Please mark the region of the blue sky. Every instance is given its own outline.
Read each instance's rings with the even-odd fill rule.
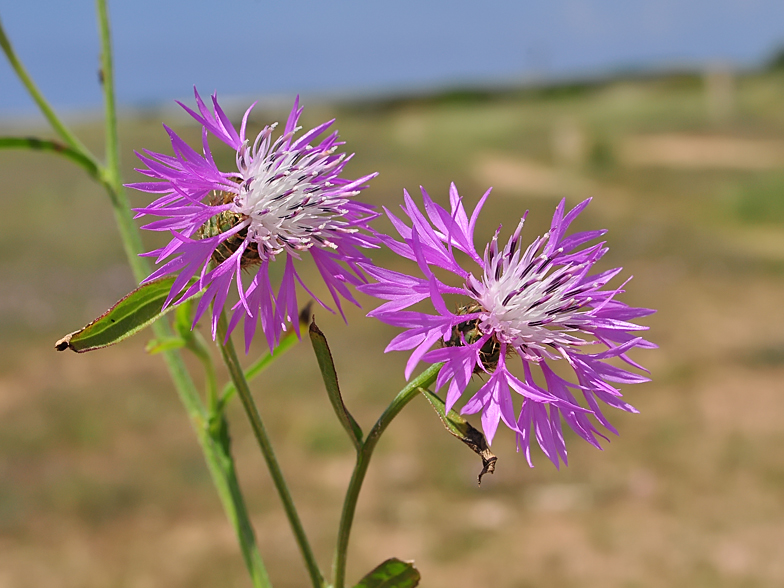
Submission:
[[[194,83],[204,94],[217,90],[224,96],[383,94],[466,84],[479,85],[562,77],[599,75],[617,70],[707,65],[720,62],[743,67],[759,63],[784,43],[784,3],[780,0],[484,0],[398,0],[384,3],[365,0],[274,2],[266,0],[110,0],[115,48],[118,102],[127,106],[145,106],[189,97]],[[97,82],[98,40],[93,1],[0,0],[0,18],[19,54],[46,95],[59,108],[82,111],[101,106],[101,98]],[[33,105],[3,59],[0,63],[0,116],[34,113]]]

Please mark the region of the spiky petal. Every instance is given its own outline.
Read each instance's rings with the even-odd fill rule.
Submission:
[[[412,350],[405,374],[408,379],[420,359],[431,363],[445,362],[436,381],[437,390],[447,385],[446,404],[449,409],[461,398],[474,374],[487,374],[487,380],[462,408],[462,414],[482,413],[481,421],[485,434],[491,441],[501,421],[513,431],[531,466],[530,448],[532,437],[556,467],[568,459],[561,427],[562,421],[593,446],[599,447],[600,427],[616,432],[603,413],[601,404],[636,413],[613,384],[645,382],[648,378],[607,362],[614,358],[640,369],[626,354],[631,349],[656,347],[637,334],[648,328],[629,321],[651,314],[653,310],[630,307],[614,299],[624,287],[606,288],[609,281],[620,273],[620,268],[592,274],[593,265],[608,251],[603,242],[587,245],[604,234],[603,229],[566,235],[569,226],[590,202],[586,200],[565,214],[565,200],[556,207],[550,231],[523,248],[521,240],[525,216],[503,246],[499,243],[500,227],[480,257],[474,245],[474,231],[478,215],[490,192],[485,193],[469,217],[453,183],[450,190],[450,211],[439,206],[422,190],[424,214],[405,191],[403,210],[409,223],[385,210],[402,241],[380,234],[381,241],[395,253],[418,263],[421,277],[378,268],[366,268],[375,282],[359,287],[363,292],[386,301],[368,315],[405,330],[389,343],[387,350]],[[556,375],[551,364],[561,361],[569,365],[575,378],[568,380]],[[456,280],[448,285],[435,276],[434,267],[453,273]],[[415,311],[409,307],[429,299],[437,314]],[[446,295],[463,297],[457,311],[450,311],[443,299]],[[523,377],[516,377],[507,368],[512,358],[521,360]],[[457,261],[458,251],[477,268],[470,272]],[[513,396],[521,398],[519,414],[513,409]]]
[[[294,265],[306,253],[314,260],[338,310],[342,313],[341,298],[356,304],[349,288],[367,282],[358,264],[372,265],[361,249],[376,246],[376,239],[369,232],[369,221],[377,216],[371,206],[354,199],[376,173],[351,181],[340,176],[351,157],[337,151],[341,144],[335,131],[318,140],[335,121],[328,121],[296,137],[301,110],[298,97],[282,133],[274,139],[275,124],[265,127],[252,143],[245,137],[248,119],[254,104],[245,112],[238,132],[212,95],[212,111],[194,89],[197,110],[179,104],[203,126],[201,152],[196,151],[166,126],[174,154],[168,155],[146,151],[136,154],[146,167],[136,170],[153,180],[128,185],[138,190],[159,195],[148,207],[136,209],[137,215],[160,217],[142,228],[170,232],[173,238],[166,246],[146,254],[154,257],[161,266],[144,281],[176,273],[178,277],[165,304],[184,300],[204,289],[195,314],[194,325],[212,303],[212,337],[233,285],[240,300],[234,305],[229,332],[244,318],[247,348],[260,321],[271,350],[277,344],[288,320],[298,329],[297,282],[310,294]],[[235,151],[236,169],[224,172],[216,166],[208,140],[211,134]],[[284,256],[283,276],[275,294],[269,281],[269,265]],[[242,269],[255,270],[247,287],[242,284]],[[327,304],[313,296],[325,309]]]

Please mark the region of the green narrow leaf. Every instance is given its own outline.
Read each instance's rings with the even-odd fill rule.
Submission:
[[[69,349],[79,353],[100,349],[124,340],[152,323],[172,309],[175,305],[170,305],[165,311],[160,310],[175,280],[174,275],[153,281],[137,288],[124,297],[102,315],[81,329],[65,336],[54,345],[59,352]]]
[[[419,585],[421,577],[419,571],[413,566],[413,562],[406,562],[396,558],[392,558],[385,561],[366,575],[354,588],[414,588]]]
[[[482,458],[483,468],[478,476],[478,482],[480,486],[482,478],[486,473],[494,473],[497,458],[490,450],[483,434],[473,427],[454,410],[445,411],[445,403],[440,397],[425,389],[421,389],[422,394],[426,397],[435,410],[448,432],[459,439]]]
[[[94,161],[77,151],[60,142],[32,137],[0,137],[0,149],[6,148],[13,149],[26,149],[38,151],[46,151],[66,157],[84,168],[91,177],[98,179],[100,175],[100,170]]]
[[[309,326],[309,334],[329,397],[335,411],[341,423],[351,438],[357,450],[361,449],[363,434],[361,429],[353,417],[348,411],[343,401],[333,360],[326,338],[316,325],[314,319]]]

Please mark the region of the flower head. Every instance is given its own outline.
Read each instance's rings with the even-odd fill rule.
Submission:
[[[149,230],[171,232],[172,240],[163,248],[144,254],[156,257],[157,264],[168,260],[144,281],[179,273],[163,308],[176,299],[182,301],[206,288],[196,309],[194,325],[212,303],[212,335],[234,282],[240,300],[234,305],[229,332],[244,318],[246,349],[250,344],[259,320],[272,350],[290,319],[298,330],[296,281],[311,294],[296,271],[294,262],[307,253],[314,261],[338,309],[342,313],[340,297],[356,304],[348,287],[367,282],[357,263],[370,263],[359,249],[376,246],[374,237],[366,233],[369,221],[377,216],[370,206],[353,199],[376,173],[352,181],[339,176],[350,157],[336,151],[340,144],[336,131],[318,140],[334,121],[328,121],[295,138],[302,109],[297,98],[282,134],[272,138],[277,123],[264,128],[252,143],[246,137],[247,120],[255,103],[245,113],[238,133],[213,95],[211,112],[194,89],[198,112],[180,104],[202,127],[202,148],[199,154],[164,124],[175,155],[167,155],[146,151],[136,154],[147,168],[136,170],[154,180],[130,185],[134,189],[161,195],[147,207],[136,209],[137,215],[161,217],[143,227]],[[210,134],[236,151],[236,169],[222,171],[217,167],[207,140]],[[282,256],[286,260],[277,294],[272,289],[268,266]],[[242,284],[242,270],[254,270],[248,286]]]
[[[474,374],[484,375],[487,379],[462,408],[463,415],[480,412],[483,431],[491,443],[500,421],[513,431],[530,464],[531,435],[554,465],[568,462],[561,421],[587,441],[600,449],[598,437],[606,438],[596,424],[617,433],[603,413],[599,403],[631,412],[637,411],[623,400],[614,383],[638,383],[648,379],[606,361],[614,358],[640,369],[626,354],[633,347],[656,347],[635,334],[648,328],[628,321],[653,313],[650,309],[632,308],[614,299],[624,287],[604,288],[621,271],[621,267],[591,275],[594,264],[608,251],[603,242],[585,245],[606,233],[600,230],[565,235],[570,224],[590,201],[586,200],[564,215],[564,199],[556,208],[550,231],[524,248],[521,239],[525,216],[504,246],[499,244],[500,226],[480,257],[474,245],[474,230],[479,212],[490,193],[488,189],[469,218],[453,183],[450,190],[450,212],[434,202],[423,189],[425,216],[406,192],[403,209],[410,222],[410,226],[390,212],[386,212],[403,241],[380,235],[382,242],[397,254],[417,262],[422,278],[374,267],[366,268],[375,282],[360,287],[361,291],[387,301],[368,315],[405,330],[390,342],[386,350],[413,350],[406,366],[407,379],[419,361],[444,362],[436,381],[437,390],[447,384],[446,407],[450,410],[460,398]],[[406,309],[429,298],[437,315]],[[566,380],[553,369],[555,362],[566,363],[575,377]],[[435,276],[434,267],[453,273],[457,279],[453,286]],[[457,260],[458,251],[477,268],[467,271]],[[456,311],[448,309],[445,296],[460,297]],[[519,413],[515,411],[511,390],[523,398]],[[517,377],[509,370],[518,360],[522,365]],[[581,395],[588,407],[581,406],[574,395]]]

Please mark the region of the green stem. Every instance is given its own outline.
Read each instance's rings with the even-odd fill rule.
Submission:
[[[216,416],[221,412],[219,409],[217,391],[217,381],[215,368],[205,340],[199,332],[192,332],[190,337],[186,338],[186,347],[193,352],[203,365],[205,371],[206,381],[205,383],[208,414],[212,417]]]
[[[143,250],[140,236],[134,224],[129,203],[123,191],[120,176],[116,118],[108,16],[105,2],[97,0],[101,36],[106,110],[108,167],[104,168],[90,152],[60,120],[38,89],[17,57],[0,21],[0,46],[17,75],[51,126],[67,145],[65,150],[56,142],[33,139],[7,139],[2,147],[16,147],[49,150],[65,155],[83,167],[103,185],[110,197],[125,251],[135,279],[139,281],[148,275],[149,269],[145,259],[138,256]],[[189,416],[223,506],[237,534],[243,554],[255,588],[270,588],[271,584],[256,546],[255,537],[239,487],[233,462],[227,445],[215,442],[208,432],[206,412],[180,354],[172,349],[162,353],[177,392]],[[171,330],[164,321],[157,321],[152,327],[156,337],[162,341],[173,336]]]
[[[326,588],[325,582],[309,543],[281,469],[274,452],[271,442],[252,396],[241,365],[236,354],[231,338],[227,336],[227,324],[225,313],[222,313],[218,322],[217,335],[217,341],[226,341],[220,348],[232,380],[245,410],[275,486],[282,502],[291,527],[309,573],[314,588]]]
[[[212,427],[203,420],[191,420],[204,454],[210,473],[227,516],[236,533],[242,554],[250,575],[254,588],[271,588],[271,583],[257,547],[255,535],[239,485],[233,459],[231,455],[228,427],[224,417],[220,416],[220,427]],[[181,399],[185,396],[178,385]]]
[[[272,586],[263,561],[257,547],[255,534],[239,483],[236,473],[235,464],[227,444],[225,454],[225,469],[224,473],[228,487],[230,500],[228,501],[234,510],[231,514],[230,519],[238,536],[243,556],[251,577],[252,585],[256,588],[271,588]],[[228,426],[222,415],[223,426],[226,431]]]
[[[255,588],[271,588],[271,583],[258,550],[253,530],[235,472],[234,463],[227,444],[228,434],[224,429],[224,442],[217,441],[210,433],[207,413],[181,356],[176,350],[167,350],[163,355],[177,392],[187,411],[224,509],[237,535],[241,550]],[[119,155],[110,35],[109,19],[105,0],[96,0],[100,32],[103,85],[105,100],[107,167],[102,175],[103,183],[109,194],[123,245],[135,280],[140,281],[148,275],[149,269],[146,259],[139,256],[143,249],[140,235],[134,223],[130,206],[122,186],[119,165]],[[162,340],[172,336],[171,327],[164,321],[156,321],[152,326],[155,336]]]
[[[179,396],[190,418],[192,426],[202,449],[209,470],[225,512],[236,533],[242,554],[255,588],[271,588],[271,583],[258,550],[255,536],[240,488],[230,450],[228,426],[222,418],[217,429],[212,421],[212,413],[208,413],[200,399],[198,392],[178,351],[170,350],[162,353]],[[156,321],[152,327],[157,338],[162,339],[173,335],[165,321]],[[208,385],[214,387],[209,381],[215,378],[208,373]]]
[[[101,60],[100,79],[104,97],[105,119],[105,133],[106,167],[107,179],[112,186],[119,189],[121,185],[120,179],[121,175],[119,165],[119,145],[117,129],[116,104],[114,90],[113,59],[109,18],[106,0],[96,0],[96,7],[98,16],[101,50]]]
[[[117,136],[117,126],[110,28],[106,0],[96,0],[101,44],[101,57],[102,87],[104,95],[106,136],[105,135],[107,164],[104,170],[103,179],[111,200],[117,224],[128,259],[137,281],[141,281],[149,273],[146,260],[138,256],[143,249],[140,235],[135,225],[129,201],[122,185],[119,158],[119,144]]]
[[[337,543],[333,565],[333,588],[344,588],[348,545],[352,525],[361,488],[375,447],[382,434],[391,422],[411,400],[419,394],[422,389],[426,389],[434,383],[442,364],[434,364],[412,381],[400,391],[380,417],[368,434],[357,454],[356,464],[345,496],[338,533]]]
[[[261,373],[278,357],[296,344],[299,340],[295,332],[292,327],[284,334],[275,350],[275,355],[266,352],[248,367],[244,372],[245,379],[248,383],[254,379]],[[231,398],[236,394],[237,389],[233,381],[226,383],[221,392],[220,401],[222,405],[226,405]]]
[[[96,169],[100,167],[99,163],[85,146],[79,140],[60,120],[31,78],[16,54],[6,33],[0,21],[0,45],[12,68],[51,126],[55,131],[66,143],[70,147],[88,159]]]

